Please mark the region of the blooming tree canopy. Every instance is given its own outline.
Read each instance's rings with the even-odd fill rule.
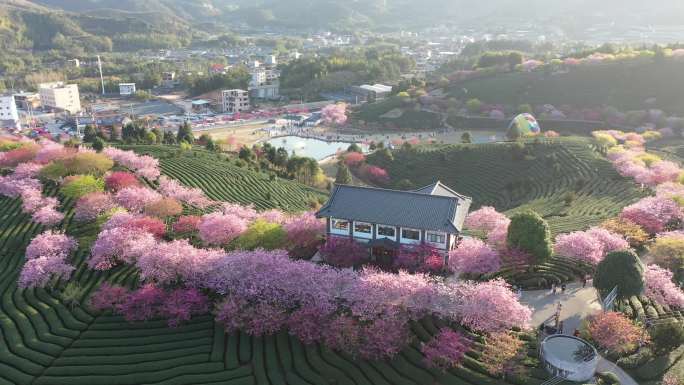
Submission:
[[[343,125],[347,120],[346,109],[347,111],[347,105],[344,103],[338,103],[336,104],[331,104],[324,107],[321,111],[321,115],[323,119],[326,124]]]
[[[495,272],[501,268],[501,261],[498,253],[493,249],[482,241],[475,238],[465,237],[456,248],[449,253],[449,267],[454,271],[461,273],[474,273],[478,274]]]
[[[621,218],[629,220],[639,225],[650,233],[654,234],[662,231],[666,229],[668,225],[682,220],[682,209],[676,202],[670,199],[659,197],[647,197],[631,205],[624,208],[621,214]]]
[[[684,308],[684,292],[673,282],[673,272],[655,265],[647,265],[644,272],[645,286],[645,292],[646,296],[661,304],[672,306],[678,308]]]
[[[621,236],[602,228],[595,227],[585,231],[578,231],[570,233],[557,235],[554,248],[556,254],[585,261],[595,265],[601,261],[607,253],[614,251],[625,250],[629,248],[628,242]]]

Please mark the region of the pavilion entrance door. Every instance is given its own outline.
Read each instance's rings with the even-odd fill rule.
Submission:
[[[393,265],[394,259],[396,254],[396,250],[380,246],[372,247],[371,252],[377,265],[382,269],[391,269]]]

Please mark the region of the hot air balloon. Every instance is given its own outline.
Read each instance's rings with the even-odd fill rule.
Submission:
[[[541,130],[540,126],[535,118],[531,114],[527,113],[522,113],[513,118],[511,122],[508,127],[507,136],[510,140],[515,140],[522,137],[533,136],[540,134]]]

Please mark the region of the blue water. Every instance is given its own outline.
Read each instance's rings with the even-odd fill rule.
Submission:
[[[338,150],[345,151],[351,143],[345,142],[329,142],[317,139],[309,138],[305,138],[297,136],[286,136],[268,140],[267,142],[276,148],[281,147],[285,148],[290,154],[294,151],[295,154],[299,156],[309,157],[320,160],[338,152]],[[365,151],[367,150],[366,146],[360,143],[358,145]]]

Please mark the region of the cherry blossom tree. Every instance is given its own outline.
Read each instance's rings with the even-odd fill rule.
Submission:
[[[320,252],[326,262],[334,266],[341,267],[352,267],[363,263],[367,261],[369,256],[368,250],[353,239],[340,237],[328,237],[324,245],[320,248]]]
[[[648,232],[654,234],[663,231],[669,226],[682,221],[682,209],[676,202],[670,199],[655,197],[647,197],[631,205],[624,208],[621,214],[621,218],[631,221],[639,225]]]
[[[33,259],[47,256],[58,257],[64,259],[68,257],[78,246],[78,244],[74,238],[61,233],[48,230],[34,237],[29,244],[26,249],[25,255],[27,259]]]
[[[673,273],[656,265],[648,265],[644,271],[645,285],[645,292],[646,296],[661,304],[672,306],[678,308],[684,308],[684,292],[673,282]]]
[[[133,171],[140,176],[150,180],[156,180],[160,175],[159,164],[158,160],[150,156],[144,155],[138,155],[131,151],[126,151],[110,147],[106,147],[102,152],[102,153],[121,165]]]
[[[78,221],[93,221],[100,215],[105,213],[116,207],[113,197],[110,194],[102,192],[92,192],[82,197],[77,201],[74,212],[74,218]]]
[[[449,267],[454,271],[461,273],[469,273],[478,274],[489,273],[497,271],[501,268],[501,260],[498,253],[493,249],[482,241],[476,238],[466,237],[459,243],[458,247],[449,253]]]
[[[105,177],[105,185],[108,190],[115,192],[128,187],[136,187],[140,185],[140,183],[135,174],[128,172],[119,171],[115,171]]]
[[[348,152],[343,155],[342,154],[344,164],[349,167],[357,167],[361,165],[365,160],[365,155],[361,153],[352,151],[353,152]]]
[[[555,253],[563,256],[585,261],[595,265],[599,263],[604,258],[607,253],[615,251],[625,250],[629,248],[628,242],[621,236],[602,228],[594,227],[587,231],[578,231],[570,233],[557,235],[554,248]]]
[[[163,290],[151,284],[146,284],[140,288],[129,293],[125,300],[118,304],[116,308],[116,312],[123,315],[127,321],[143,321],[162,316],[162,307],[166,299],[167,295]]]
[[[140,212],[148,205],[162,198],[162,197],[158,192],[146,187],[142,187],[130,186],[122,189],[116,193],[115,198],[116,202],[123,207],[133,212]]]
[[[248,221],[240,216],[234,215],[229,215],[216,212],[202,216],[201,220],[198,226],[199,235],[203,242],[208,245],[226,245],[234,239],[246,231],[248,227]]]
[[[177,327],[182,323],[190,320],[193,315],[197,315],[207,313],[209,309],[208,298],[198,290],[194,288],[180,288],[173,291],[166,295],[160,312],[162,317],[167,318],[170,327]]]
[[[437,335],[432,338],[428,343],[424,343],[421,347],[421,351],[424,356],[424,360],[427,366],[433,368],[438,368],[444,371],[455,367],[463,360],[465,353],[469,351],[473,343],[461,333],[447,328],[442,328]]]
[[[462,301],[457,305],[460,319],[462,324],[474,330],[487,333],[504,331],[514,325],[526,326],[531,318],[532,309],[519,303],[517,296],[502,278],[477,284],[468,282],[460,285],[455,289]]]
[[[284,227],[290,247],[301,247],[306,248],[318,244],[325,232],[325,223],[315,216],[314,212],[307,212],[293,217],[285,222]]]
[[[38,258],[28,260],[23,267],[18,280],[18,287],[24,289],[28,288],[43,287],[47,286],[52,279],[59,278],[68,279],[75,268],[71,265],[67,263],[64,259],[47,256],[42,256]]]
[[[347,122],[347,117],[346,113],[347,105],[344,103],[338,103],[336,104],[331,104],[324,107],[321,111],[321,115],[325,123],[329,125],[342,125]]]
[[[33,239],[27,247],[26,252],[27,261],[23,267],[18,280],[18,287],[23,288],[44,287],[54,278],[68,278],[74,269],[67,261],[68,257],[78,246],[76,240],[63,234],[49,231],[40,234]]]
[[[93,269],[100,270],[107,270],[121,262],[132,263],[140,256],[144,253],[154,249],[158,245],[157,241],[153,235],[147,232],[125,227],[117,227],[110,229],[104,229],[98,236],[91,248],[91,256],[88,262],[88,266]]]
[[[635,325],[627,318],[623,314],[615,312],[602,312],[590,317],[587,326],[587,331],[591,338],[597,345],[614,353],[627,353],[633,351],[639,343],[645,343],[648,339],[648,335]]]
[[[174,232],[180,234],[187,234],[192,233],[198,230],[198,227],[202,217],[191,215],[183,216],[179,217],[177,221],[172,226]]]
[[[495,248],[500,250],[506,247],[506,238],[508,231],[508,227],[510,223],[510,219],[503,214],[496,211],[494,207],[484,206],[468,214],[464,224],[468,229],[480,232],[482,237],[485,238],[487,243]]]
[[[401,269],[409,271],[409,272],[430,271],[429,269],[435,269],[438,271],[444,266],[444,258],[437,249],[426,244],[414,245],[411,246],[405,245],[400,248],[394,260],[394,267],[397,269]],[[428,260],[430,264],[429,268],[426,263]],[[441,264],[437,262],[441,260]]]
[[[525,366],[519,361],[527,357],[527,351],[525,343],[515,335],[509,332],[498,332],[489,335],[482,349],[482,353],[480,360],[490,374],[498,376],[521,372]]]
[[[112,285],[104,281],[100,286],[92,295],[89,300],[89,304],[92,309],[98,311],[112,310],[125,301],[129,293],[129,290],[119,285]]]
[[[162,198],[158,200],[150,203],[145,206],[144,211],[147,215],[163,219],[180,215],[183,211],[183,207],[179,201],[173,198]]]
[[[215,203],[208,198],[207,198],[202,190],[198,188],[190,188],[182,185],[176,180],[161,176],[159,179],[159,191],[166,196],[196,207],[205,208]]]

